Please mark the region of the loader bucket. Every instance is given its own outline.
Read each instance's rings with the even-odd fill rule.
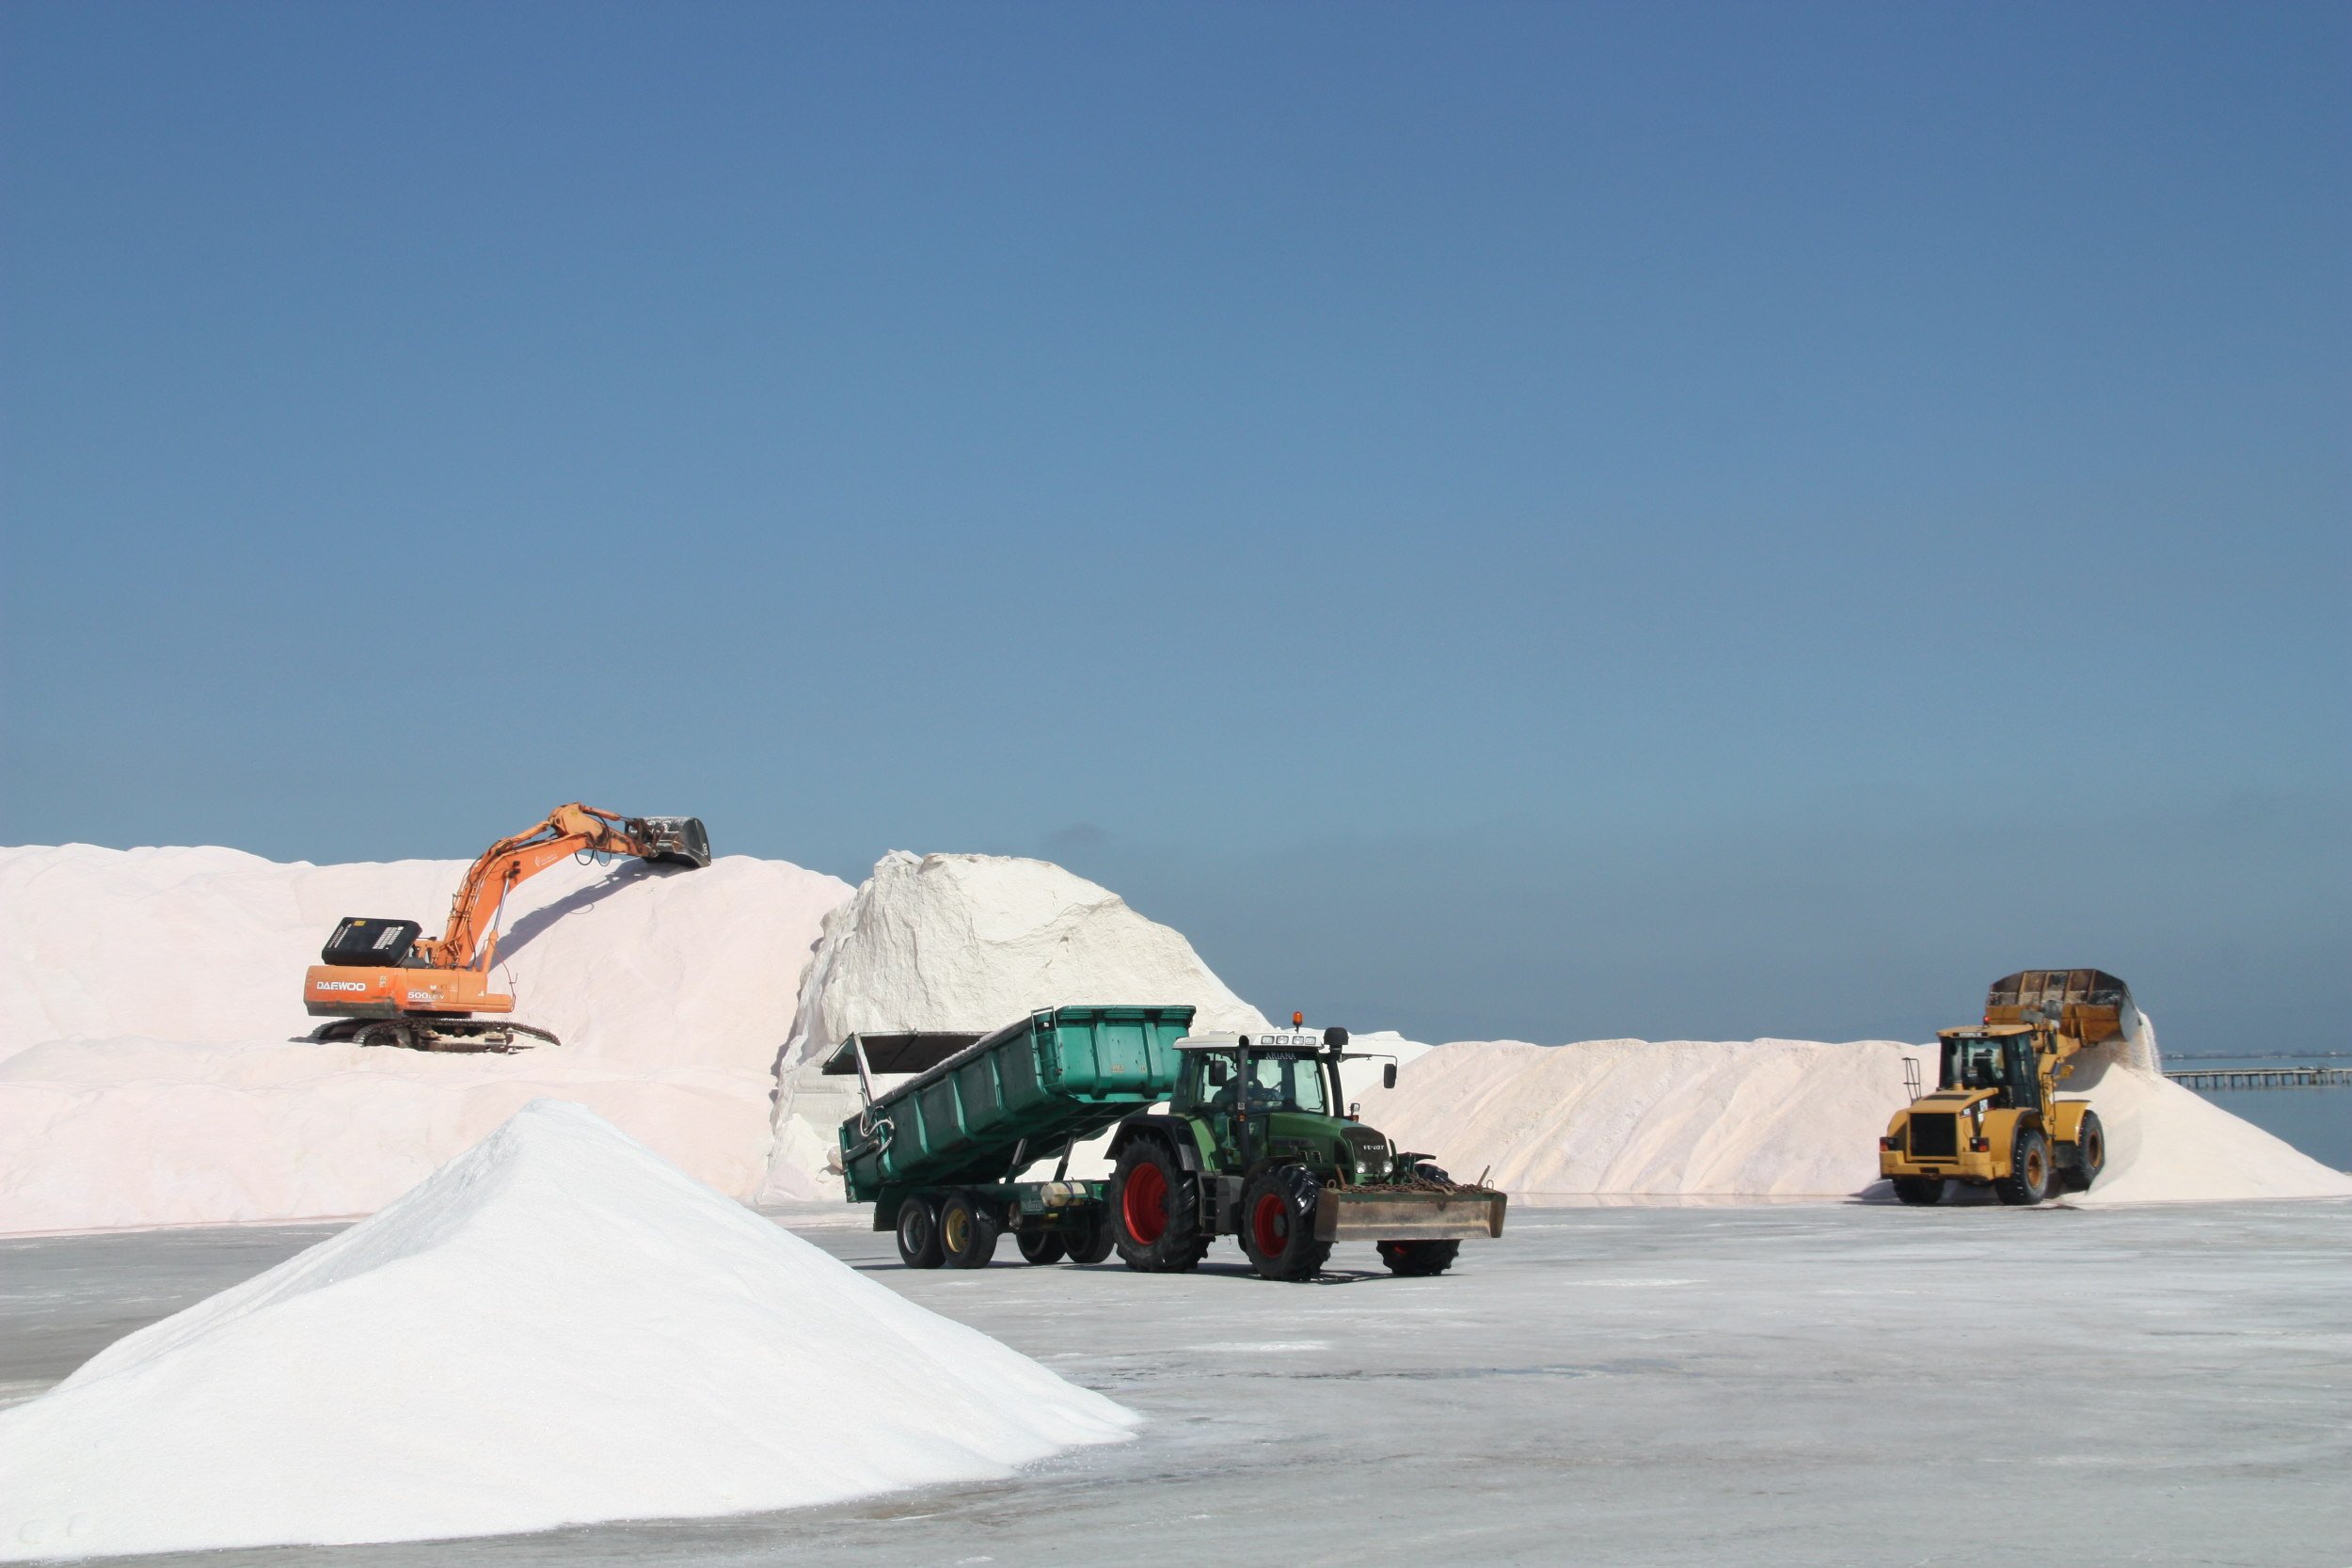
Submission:
[[[641,818],[641,833],[650,851],[642,857],[651,863],[680,864],[697,868],[707,867],[712,859],[706,829],[700,818],[688,816]]]
[[[1507,1199],[1504,1194],[1482,1188],[1384,1187],[1325,1187],[1318,1201],[1314,1233],[1317,1241],[1401,1241],[1488,1238],[1502,1235]]]
[[[2127,986],[2117,976],[2093,969],[2023,971],[1996,980],[1988,991],[1984,1022],[1988,1023],[2026,1023],[2039,1017],[2059,1024],[2066,1032],[2089,1045],[2122,1038],[2137,1032],[2137,1013]]]

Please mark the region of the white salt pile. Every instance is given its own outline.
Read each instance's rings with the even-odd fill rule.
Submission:
[[[2061,1092],[2085,1094],[2098,1112],[2108,1139],[2107,1166],[2089,1193],[2069,1196],[2068,1202],[2090,1204],[2352,1196],[2352,1175],[2334,1170],[2267,1132],[2156,1073],[2115,1060],[2090,1063],[2064,1085]]]
[[[1604,1040],[1547,1048],[1515,1040],[1446,1044],[1406,1067],[1395,1090],[1363,1095],[1365,1119],[1407,1147],[1429,1151],[1458,1176],[1491,1166],[1495,1184],[1524,1196],[1828,1196],[1885,1191],[1877,1175],[1877,1142],[1893,1113],[1908,1102],[1903,1060],[1913,1060],[1925,1085],[1936,1082],[1935,1048],[1878,1041],[1839,1044],[1770,1039],[1741,1042]],[[2090,1193],[2067,1201],[2097,1203],[2352,1196],[2352,1180],[2134,1062],[2157,1060],[2153,1023],[2136,1040],[2090,1054],[2059,1092],[2086,1096],[2099,1113],[2110,1142],[2107,1167]]]
[[[0,1415],[0,1560],[73,1557],[279,1544],[396,1541],[514,1532],[596,1520],[707,1515],[801,1506],[915,1485],[994,1478],[1068,1446],[1120,1440],[1138,1418],[983,1335],[917,1307],[690,1179],[583,1109],[542,1100],[371,1220],[255,1278],[116,1343],[46,1395]]]
[[[726,856],[704,870],[562,864],[521,885],[508,905],[500,972],[519,1000],[517,1018],[555,1030],[564,1043],[507,1055],[438,1054],[307,1042],[301,979],[337,919],[347,914],[413,917],[437,931],[465,868],[459,862],[286,865],[220,847],[113,850],[79,846],[0,849],[0,1232],[367,1213],[387,1202],[540,1094],[589,1103],[702,1180],[747,1196],[767,1167],[774,1060],[793,1021],[793,990],[828,912],[850,895],[844,882],[783,863]]]
[[[1546,1047],[1518,1041],[1465,1042],[1443,1045],[1402,1068],[1396,1090],[1363,1095],[1364,1119],[1405,1146],[1430,1152],[1456,1176],[1470,1177],[1491,1165],[1491,1181],[1515,1195],[1685,1195],[1820,1196],[1855,1193],[1877,1180],[1877,1141],[1891,1112],[1905,1102],[1903,1059],[1920,1061],[1928,1083],[1936,1076],[1932,1051],[1891,1042],[1650,1042],[1620,1039]]]
[[[1143,917],[1110,892],[1049,863],[1010,857],[891,852],[851,898],[826,917],[822,940],[802,981],[796,1022],[780,1062],[775,1155],[763,1197],[837,1196],[839,1183],[826,1172],[840,1122],[855,1109],[854,1080],[824,1077],[817,1070],[832,1048],[852,1032],[989,1031],[1045,1006],[1114,1002],[1192,1005],[1198,1030],[1263,1031],[1268,1022],[1218,980],[1179,932]]]

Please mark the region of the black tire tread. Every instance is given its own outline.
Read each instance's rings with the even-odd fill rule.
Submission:
[[[1195,1270],[1208,1248],[1208,1240],[1200,1236],[1198,1201],[1191,1201],[1192,1180],[1178,1162],[1172,1148],[1156,1136],[1136,1138],[1120,1152],[1109,1190],[1109,1210],[1106,1220],[1122,1262],[1130,1269],[1149,1273],[1184,1273]],[[1123,1219],[1123,1193],[1132,1170],[1146,1163],[1159,1164],[1170,1193],[1169,1216],[1162,1235],[1147,1247],[1129,1237]]]

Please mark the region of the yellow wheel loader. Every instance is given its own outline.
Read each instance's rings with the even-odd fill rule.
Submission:
[[[1880,1169],[1905,1204],[1934,1204],[1950,1180],[1992,1188],[2004,1204],[2037,1204],[2055,1190],[2088,1191],[2106,1164],[2105,1131],[2086,1100],[2060,1098],[2057,1086],[2073,1072],[2084,1048],[2124,1039],[2138,1029],[2137,1011],[2125,983],[2103,971],[2081,969],[2020,972],[1993,983],[1980,1026],[1942,1030],[1939,1087],[1896,1114],[1880,1144]]]

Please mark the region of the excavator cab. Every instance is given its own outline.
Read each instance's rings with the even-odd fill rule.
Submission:
[[[324,965],[345,968],[370,967],[395,968],[412,965],[412,949],[423,927],[417,922],[391,918],[346,917],[338,924],[320,954]]]

